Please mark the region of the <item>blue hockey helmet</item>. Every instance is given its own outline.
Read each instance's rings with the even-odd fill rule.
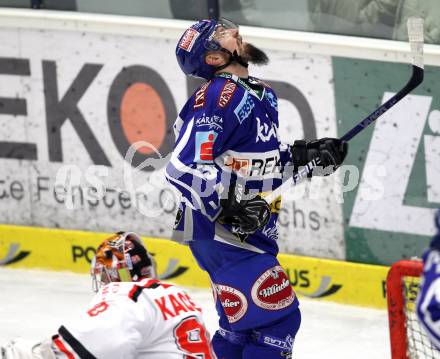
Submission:
[[[194,24],[184,32],[177,45],[176,50],[176,55],[178,63],[183,72],[187,75],[203,78],[209,80],[219,68],[209,65],[205,61],[205,56],[208,51],[223,51],[233,56],[229,51],[221,47],[221,45],[213,38],[218,25],[226,29],[237,28],[239,27],[232,22],[224,18],[217,20],[201,20]]]

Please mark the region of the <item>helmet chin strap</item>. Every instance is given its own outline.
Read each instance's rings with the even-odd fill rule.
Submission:
[[[230,65],[231,63],[235,62],[246,68],[248,68],[248,64],[242,57],[238,55],[237,50],[234,50],[233,54],[231,51],[230,51],[224,48],[221,48],[220,51],[222,51],[228,54],[229,56],[229,61],[223,65],[216,67],[217,72],[218,71],[223,69]]]

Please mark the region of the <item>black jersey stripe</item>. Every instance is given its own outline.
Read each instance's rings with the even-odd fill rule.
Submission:
[[[62,337],[71,347],[81,359],[96,359],[96,357],[91,354],[64,326],[61,326],[58,330],[58,332]]]
[[[154,289],[160,286],[162,284],[159,282],[154,282],[152,283],[142,287],[140,286],[136,286],[136,288],[134,291],[130,292],[129,297],[135,302],[137,302],[139,296],[145,288],[146,289]]]
[[[135,302],[137,302],[139,295],[143,292],[141,291],[145,288],[137,286],[135,290],[130,293],[130,298]]]

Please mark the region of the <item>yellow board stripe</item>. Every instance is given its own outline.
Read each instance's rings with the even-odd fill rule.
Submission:
[[[293,287],[299,296],[304,296],[314,298],[318,300],[327,300],[347,304],[378,308],[386,308],[385,289],[385,281],[389,267],[353,263],[285,254],[279,254],[279,261],[287,273]],[[112,234],[80,231],[4,225],[0,225],[0,266],[6,266],[10,268],[34,268],[61,271],[71,271],[79,273],[88,273],[91,259],[98,244]],[[188,247],[165,239],[142,237],[149,251],[153,253],[158,265],[158,272],[162,279],[186,286],[210,287],[209,277],[197,265]]]
[[[328,300],[343,304],[357,305],[361,306],[377,308],[386,308],[386,301],[385,282],[389,267],[363,264],[332,260],[308,257],[296,256],[285,254],[280,254],[278,258],[281,264],[286,271],[295,290],[300,297],[301,295],[322,300]]]

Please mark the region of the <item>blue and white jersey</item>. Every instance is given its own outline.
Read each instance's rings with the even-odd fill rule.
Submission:
[[[438,232],[433,238],[430,246],[431,248],[424,253],[423,258],[424,265],[420,291],[417,300],[417,315],[421,324],[429,335],[431,340],[438,350],[440,350],[440,210],[438,210],[436,214],[435,221]]]
[[[278,134],[278,110],[277,97],[271,88],[260,80],[250,77],[246,82],[231,74],[222,74],[201,85],[184,106],[175,123],[176,144],[166,171],[168,181],[176,187],[182,195],[182,201],[176,221],[174,239],[181,241],[204,240],[215,240],[260,253],[278,254],[276,222],[281,203],[280,197],[271,203],[272,215],[268,224],[241,243],[228,227],[214,222],[221,211],[220,198],[225,198],[231,182],[242,181],[251,194],[267,195],[282,183],[284,166],[291,164],[290,146],[280,144]]]
[[[420,292],[419,293],[417,301],[417,315],[421,324],[429,335],[430,338],[434,345],[440,350],[440,251],[433,249],[426,252],[423,257],[424,265],[424,269]]]

